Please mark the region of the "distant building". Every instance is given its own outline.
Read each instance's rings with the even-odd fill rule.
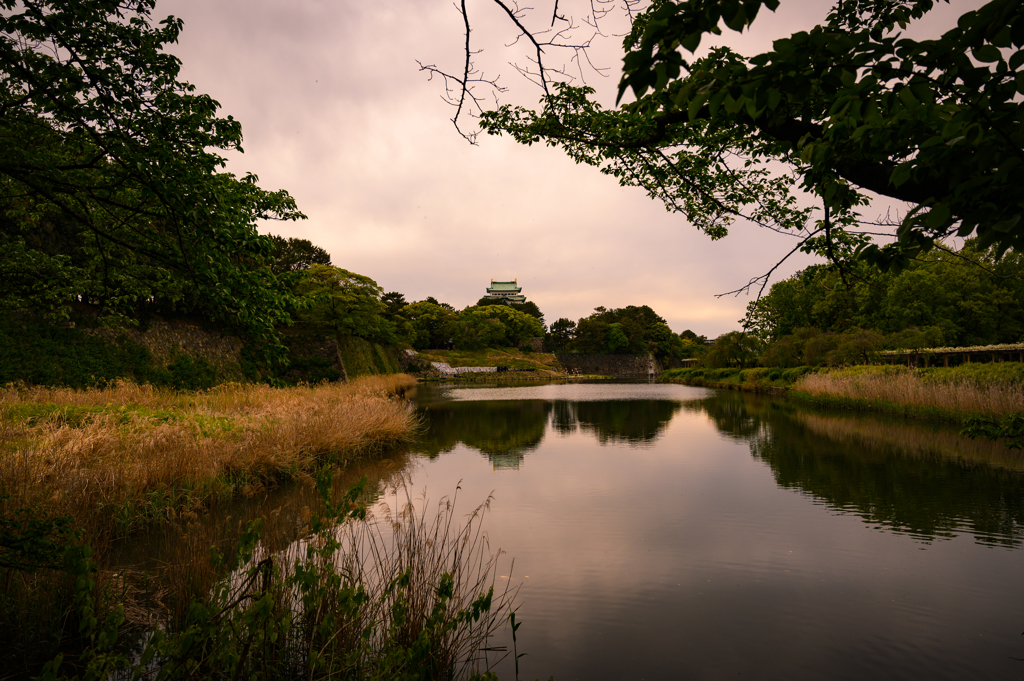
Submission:
[[[486,289],[488,297],[500,298],[507,303],[522,303],[526,301],[526,297],[521,294],[521,288],[517,284],[517,280],[507,281],[496,281],[492,279],[489,287]]]

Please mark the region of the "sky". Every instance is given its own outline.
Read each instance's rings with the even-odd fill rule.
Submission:
[[[625,188],[593,167],[579,166],[555,148],[522,146],[507,138],[481,135],[475,147],[461,137],[450,122],[455,110],[443,100],[444,84],[420,71],[417,60],[453,73],[461,71],[464,32],[461,14],[449,0],[158,0],[153,17],[178,16],[185,24],[178,43],[167,48],[183,61],[180,77],[214,99],[243,126],[244,154],[229,154],[229,172],[257,174],[264,190],[287,189],[308,220],[265,223],[260,231],[310,240],[330,253],[334,265],[374,278],[384,291],[399,291],[411,302],[432,296],[459,309],[477,302],[491,280],[517,280],[528,299],[538,304],[549,324],[561,317],[577,320],[600,306],[650,305],[677,333],[687,329],[712,338],[738,328],[751,296],[716,297],[767,271],[796,244],[794,239],[738,223],[726,238],[715,242],[636,188]],[[507,64],[524,62],[514,34],[489,0],[468,0],[474,42],[485,49],[476,62],[507,88],[499,103],[536,104],[542,92]],[[727,36],[731,46],[749,55],[770,48],[771,40],[823,21],[829,5],[818,0],[785,1],[774,16],[765,10],[749,32]],[[621,61],[621,17],[606,17],[589,53],[591,62],[607,69],[605,76],[585,68],[581,74],[604,106],[613,106]],[[815,261],[801,254],[780,266],[774,279],[784,278]],[[541,26],[549,22],[552,0],[543,1],[532,18]],[[572,13],[571,0],[561,0],[559,12]],[[550,64],[576,64],[554,56]]]

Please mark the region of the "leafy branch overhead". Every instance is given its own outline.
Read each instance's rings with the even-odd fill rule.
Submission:
[[[812,29],[778,37],[770,51],[748,57],[721,46],[700,52],[702,43],[726,30],[743,31],[765,10],[776,11],[781,0],[653,0],[638,15],[636,2],[619,4],[629,23],[616,109],[601,109],[591,88],[554,80],[559,71],[545,69],[538,56],[536,73],[544,79],[545,93],[537,110],[508,104],[482,114],[480,126],[490,134],[509,134],[523,144],[543,143],[560,147],[576,161],[594,165],[626,185],[638,186],[716,239],[739,219],[801,237],[799,249],[821,253],[837,263],[857,254],[880,267],[901,267],[942,238],[976,236],[980,248],[994,247],[996,255],[1024,247],[1024,129],[1020,125],[1024,104],[1024,5],[1016,0],[995,0],[964,13],[943,34],[915,40],[905,34],[936,8],[934,0],[842,0]],[[860,214],[875,195],[907,203],[902,219],[884,224],[866,221]],[[514,30],[524,32],[529,12],[521,10]],[[563,47],[577,51],[589,47],[589,40]],[[550,60],[558,45],[551,42],[543,56]],[[804,196],[812,195],[817,206],[812,212]]]
[[[73,298],[98,305],[105,314],[128,317],[136,306],[155,299],[174,307],[196,309],[258,337],[273,336],[273,326],[286,319],[291,294],[266,270],[271,243],[256,232],[257,220],[302,218],[289,194],[262,190],[253,174],[239,178],[224,171],[223,151],[242,151],[241,126],[233,118],[218,116],[219,103],[178,79],[180,62],[164,49],[176,41],[183,24],[171,16],[156,24],[150,19],[156,0],[0,0],[0,207],[0,305],[7,309],[38,308],[60,315]]]

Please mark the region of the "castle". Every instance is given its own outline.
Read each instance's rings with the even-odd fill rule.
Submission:
[[[521,294],[521,288],[517,284],[517,280],[507,281],[496,281],[492,279],[490,285],[486,290],[488,297],[500,298],[507,303],[522,303],[526,301],[526,297]]]

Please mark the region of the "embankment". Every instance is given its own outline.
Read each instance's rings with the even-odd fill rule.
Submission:
[[[835,408],[871,410],[915,418],[931,418],[963,423],[972,418],[999,419],[1024,411],[1024,364],[1016,361],[984,364],[968,364],[956,367],[909,368],[901,365],[859,366],[837,369],[802,367],[787,369],[754,368],[750,369],[680,369],[663,372],[660,379],[691,385],[751,391],[785,393],[791,398]]]
[[[345,380],[365,375],[388,374],[400,372],[399,349],[352,337],[337,337],[333,331],[301,324],[282,330],[287,362],[267,364],[258,360],[259,353],[227,330],[209,327],[192,320],[152,318],[132,328],[116,329],[99,327],[85,314],[73,325],[60,326],[27,315],[0,319],[0,385],[20,381],[32,385],[58,385],[77,388],[91,387],[122,379],[185,390],[206,389],[225,382],[270,380],[290,384]]]

